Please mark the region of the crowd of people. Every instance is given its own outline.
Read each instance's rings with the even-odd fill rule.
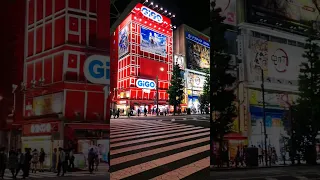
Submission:
[[[16,179],[18,174],[22,170],[23,174],[22,175],[23,180],[28,177],[31,169],[31,173],[43,172],[45,171],[45,167],[44,163],[46,158],[46,153],[42,147],[39,152],[37,149],[32,150],[31,148],[25,148],[25,153],[22,153],[21,149],[14,150],[10,150],[8,154],[6,151],[6,147],[2,147],[0,150],[0,179],[4,179],[6,169],[10,169],[13,179]],[[64,149],[60,147],[58,149],[54,148],[52,155],[50,172],[57,173],[57,176],[64,176],[67,171],[71,172],[75,169],[74,161],[75,163],[75,158],[73,149]],[[88,169],[91,174],[94,171],[98,171],[98,168],[100,161],[99,155],[95,152],[93,148],[90,148],[88,155]],[[110,167],[110,160],[110,152],[108,155],[108,163]]]

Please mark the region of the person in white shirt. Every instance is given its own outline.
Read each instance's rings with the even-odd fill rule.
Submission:
[[[64,175],[66,171],[65,162],[66,156],[64,151],[63,148],[59,147],[58,163],[58,167],[57,169],[58,171],[57,176],[59,176],[61,171],[62,168],[62,175],[60,176],[64,176]]]

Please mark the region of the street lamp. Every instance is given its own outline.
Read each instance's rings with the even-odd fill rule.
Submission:
[[[159,107],[158,109],[159,101],[159,90],[158,83],[159,79],[157,74],[156,79],[156,115],[159,116]],[[164,70],[164,68],[162,67],[160,67],[160,71],[163,72]]]
[[[264,74],[263,70],[261,66],[256,66],[259,70],[260,68],[261,76],[261,86],[262,96],[263,112],[263,123],[264,133],[264,137],[265,143],[264,141],[265,151],[265,161],[267,167],[268,165],[268,158],[267,153],[268,155],[267,141],[266,124],[265,106],[265,97],[264,80]]]

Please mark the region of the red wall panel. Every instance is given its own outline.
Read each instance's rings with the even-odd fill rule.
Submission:
[[[29,12],[28,19],[28,23],[29,25],[33,23],[34,23],[34,14],[35,6],[34,8],[35,4],[34,0],[30,0],[29,2],[29,6],[28,10]]]
[[[89,120],[97,120],[97,115],[96,117],[95,113],[99,113],[103,119],[104,107],[104,95],[103,93],[89,92],[88,91],[87,100],[87,114],[86,119]]]
[[[85,19],[81,19],[81,43],[82,45],[86,45],[86,33],[87,29],[86,24],[86,20]]]
[[[28,56],[32,56],[33,55],[34,43],[34,33],[35,32],[32,31],[28,32]]]
[[[86,78],[85,78],[83,69],[84,63],[86,59],[86,55],[80,55],[80,68],[79,66],[80,70],[79,77],[79,81],[83,81],[82,82],[86,81]]]
[[[79,32],[79,27],[78,29],[79,25],[78,27],[79,23],[79,18],[75,17],[70,17],[69,20],[69,29],[70,31]]]
[[[45,50],[51,49],[52,47],[52,23],[49,23],[45,25]]]
[[[54,46],[56,47],[65,43],[65,17],[64,17],[57,19],[55,22],[55,31],[54,29],[55,33]]]
[[[79,112],[80,114],[81,119],[83,119],[84,115],[84,110],[85,96],[85,92],[77,91],[66,91],[66,97],[65,113],[65,117],[70,120],[74,120],[76,119],[75,114],[75,112]]]
[[[43,40],[43,28],[42,26],[36,29],[36,53],[38,53],[42,52],[42,48],[43,42],[42,44]]]
[[[81,0],[81,10],[82,10],[86,11],[87,5],[86,0]]]
[[[55,55],[54,58],[54,71],[53,82],[55,82],[62,81],[63,77],[62,79],[63,75],[63,54],[58,54],[60,55]]]
[[[44,1],[43,3],[44,0],[38,0],[36,1],[37,3],[37,7],[36,5],[37,9],[37,15],[36,13],[37,17],[37,21],[41,20],[43,17],[43,7],[44,3],[43,5]]]
[[[73,44],[79,44],[79,35],[69,34],[68,35],[68,42],[69,42]]]
[[[65,0],[54,0],[55,6],[55,12],[57,12],[65,8]]]
[[[46,17],[52,14],[53,0],[45,0],[45,9],[46,7],[45,15]]]
[[[157,74],[159,78],[159,80],[167,80],[167,76],[168,64],[156,61],[157,60],[152,60],[144,58],[139,58],[140,64],[140,72],[139,76],[142,78],[151,79],[156,79]],[[163,68],[164,70],[165,71],[161,71],[160,68]]]
[[[69,1],[69,5],[67,5],[71,8],[80,9],[80,1],[78,0],[69,0],[68,3]]]
[[[89,23],[89,45],[94,46],[96,45],[97,33],[97,24],[95,20],[90,20]]]
[[[97,12],[97,0],[90,0],[89,9],[90,12],[95,13]]]
[[[51,84],[52,82],[52,57],[48,57],[50,58],[45,58],[44,63],[44,74],[45,84]]]
[[[34,64],[33,63],[29,63],[28,65],[27,63],[27,80],[26,84],[27,82],[27,87],[30,87],[30,84],[33,79],[34,79],[33,75],[34,71]]]
[[[38,82],[42,77],[42,68],[43,66],[42,65],[43,61],[42,60],[40,61],[35,62],[35,80]]]

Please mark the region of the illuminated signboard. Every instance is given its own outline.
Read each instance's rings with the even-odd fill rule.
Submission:
[[[154,81],[150,80],[142,79],[138,79],[136,83],[136,85],[138,88],[147,89],[155,89],[156,87],[156,83]]]
[[[141,13],[146,17],[159,23],[163,23],[163,19],[161,15],[158,13],[144,6],[141,9]]]
[[[109,85],[110,83],[110,57],[98,55],[94,55],[87,58],[84,65],[84,72],[86,79],[92,83],[97,84],[102,84]]]

